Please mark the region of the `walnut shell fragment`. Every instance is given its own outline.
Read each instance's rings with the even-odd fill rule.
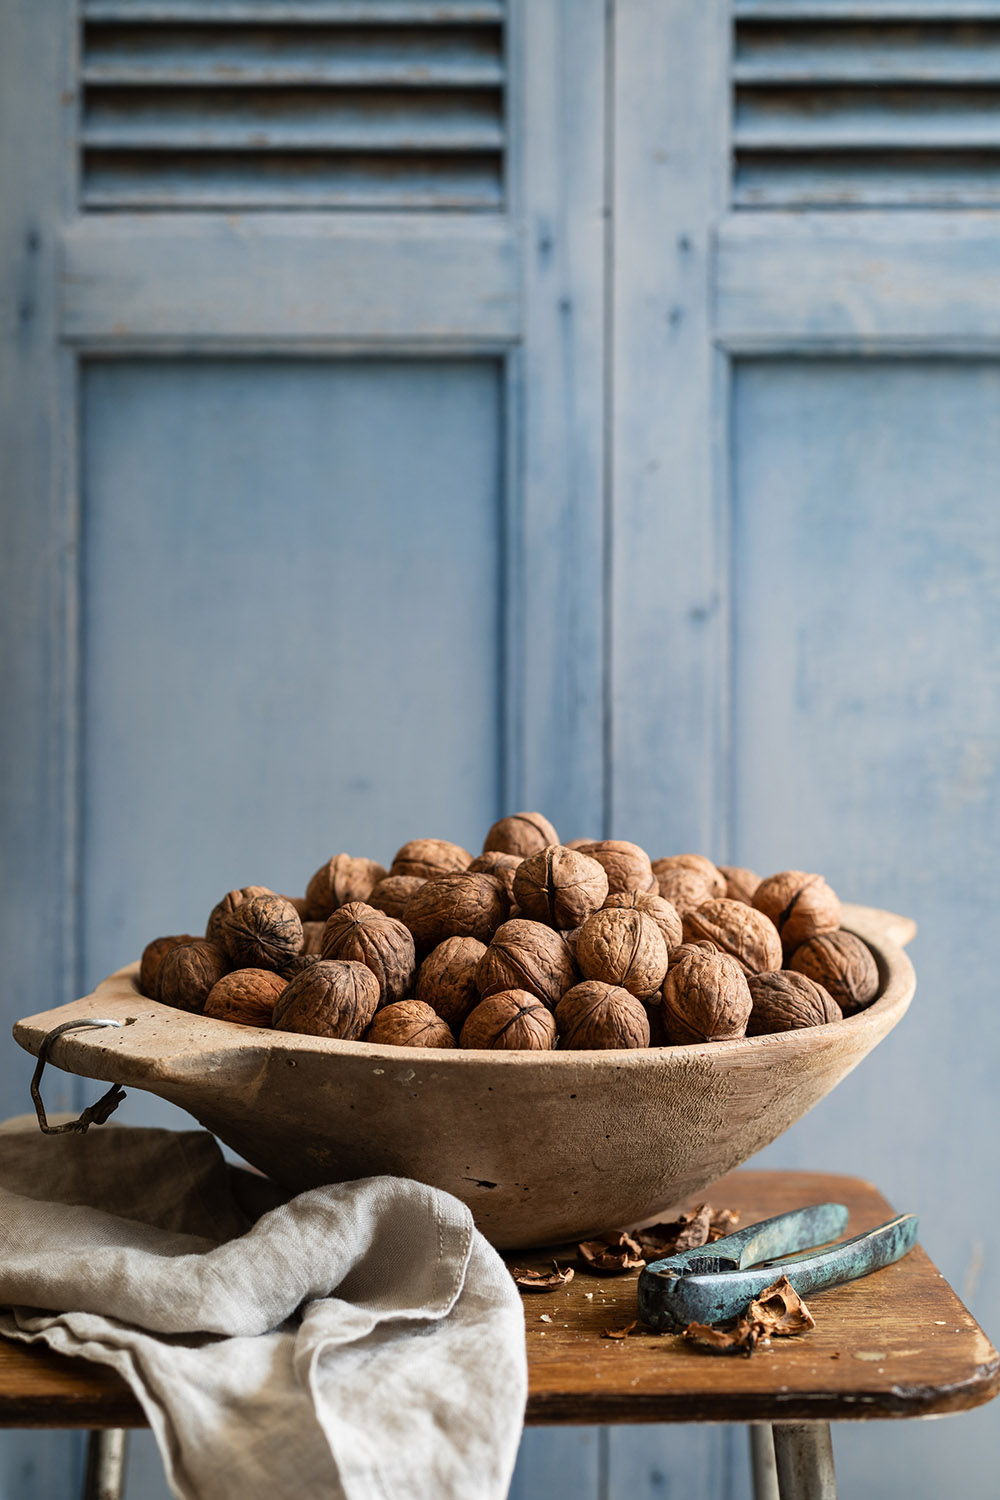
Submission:
[[[317,870],[308,883],[305,897],[308,920],[325,922],[334,910],[347,903],[367,900],[373,888],[387,873],[383,866],[374,860],[341,853],[333,857]]]
[[[562,1288],[574,1279],[574,1271],[573,1267],[560,1268],[557,1261],[552,1260],[553,1271],[543,1271],[510,1267],[512,1278],[521,1289],[534,1292],[546,1292]]]
[[[495,851],[515,855],[524,858],[548,846],[560,843],[555,827],[541,814],[536,812],[524,812],[502,818],[492,825],[486,836],[483,846],[483,854]]]
[[[274,1005],[286,986],[286,980],[271,970],[245,968],[232,971],[217,981],[205,1001],[204,1014],[209,1017],[245,1025],[271,1028]]]
[[[259,895],[243,902],[226,915],[222,924],[222,936],[233,967],[267,968],[277,970],[289,959],[303,950],[303,924],[291,903],[277,895]]]
[[[860,938],[842,929],[837,931],[818,935],[800,946],[790,960],[789,967],[792,971],[803,974],[825,988],[847,1017],[866,1007],[877,998],[879,987],[878,968],[870,951]]]
[[[159,965],[156,981],[156,999],[162,1003],[193,1013],[201,1013],[213,987],[231,968],[227,954],[220,944],[204,939],[196,939],[188,943],[174,945],[164,954]]]
[[[727,954],[695,951],[671,967],[663,986],[662,1017],[669,1042],[680,1045],[736,1038],[744,1035],[752,1007],[752,999],[745,974],[736,960]]]
[[[398,920],[402,920],[402,916],[406,903],[412,894],[426,882],[423,877],[411,876],[390,875],[376,883],[366,900],[367,904]]]
[[[645,1048],[650,1043],[650,1025],[643,1002],[622,988],[594,980],[587,980],[568,990],[559,1001],[555,1009],[556,1022],[562,1044],[565,1048],[596,1050]]]
[[[584,977],[623,987],[637,998],[651,998],[661,986],[667,971],[668,957],[665,943],[656,922],[639,910],[626,909],[603,909],[590,916],[582,927],[576,943],[577,962]]]
[[[580,851],[600,863],[608,878],[608,893],[657,891],[657,882],[649,857],[644,849],[634,843],[620,840],[603,840],[584,846]]]
[[[669,950],[681,943],[683,938],[682,919],[676,909],[654,891],[630,891],[610,893],[604,904],[605,909],[632,908],[643,912],[655,922]]]
[[[430,1006],[457,1033],[481,998],[477,983],[478,965],[487,951],[486,945],[475,938],[459,936],[445,939],[428,954],[418,970],[415,991],[416,999]]]
[[[786,957],[791,955],[799,945],[819,933],[836,930],[840,926],[841,914],[839,899],[821,875],[792,870],[778,873],[763,880],[754,893],[753,906],[771,919],[779,934]]]
[[[351,960],[364,963],[374,974],[379,984],[380,1005],[400,1001],[410,993],[416,968],[416,955],[412,936],[405,924],[361,902],[351,902],[334,911],[325,925],[322,949],[323,960]]]
[[[790,971],[771,971],[749,977],[748,983],[754,1005],[747,1026],[746,1035],[751,1036],[775,1034],[790,1030],[826,1024],[843,1018],[841,1008],[823,987],[803,974]]]
[[[472,855],[461,846],[446,840],[422,838],[409,841],[399,849],[393,859],[389,874],[393,876],[411,876],[429,880],[441,875],[465,871],[472,860]]]
[[[364,1037],[367,1042],[385,1045],[455,1049],[456,1043],[451,1028],[428,1004],[410,999],[387,1005],[378,1010]]]
[[[708,940],[736,960],[747,974],[780,969],[782,961],[781,940],[772,922],[761,912],[743,903],[720,898],[711,901],[684,916],[683,927],[685,941]]]
[[[579,976],[570,947],[559,933],[539,922],[520,918],[507,921],[498,928],[478,967],[476,980],[481,998],[510,989],[527,991],[554,1009],[561,996],[577,982]]]
[[[728,899],[740,901],[749,905],[753,905],[753,896],[761,881],[761,877],[753,870],[743,867],[726,866],[720,865],[718,869],[725,879],[726,887],[722,894]]]
[[[250,885],[243,888],[230,890],[213,908],[207,921],[205,935],[207,939],[224,944],[223,925],[225,918],[243,902],[259,895],[274,895],[269,887],[258,885]]]
[[[508,914],[509,904],[503,884],[493,876],[477,873],[449,873],[428,881],[410,897],[405,907],[403,920],[412,934],[417,948],[426,951],[451,936],[469,936],[487,944]]]
[[[146,945],[142,954],[138,984],[140,991],[149,998],[156,998],[158,971],[164,957],[172,948],[202,940],[193,934],[180,934],[156,938]]]
[[[587,1270],[595,1273],[618,1274],[643,1267],[647,1262],[636,1239],[624,1232],[612,1232],[578,1244],[577,1249],[579,1257]]]
[[[608,894],[608,878],[601,864],[584,853],[553,844],[524,859],[515,873],[513,887],[515,901],[527,917],[560,929],[573,929],[601,908]]]
[[[301,972],[286,987],[276,1002],[272,1020],[276,1030],[333,1038],[360,1040],[375,1014],[379,1000],[379,982],[366,965],[353,961],[330,961],[320,960]]]
[[[471,1012],[462,1029],[460,1047],[496,1050],[551,1050],[556,1044],[556,1023],[550,1010],[534,996],[522,990],[510,989],[486,998]]]

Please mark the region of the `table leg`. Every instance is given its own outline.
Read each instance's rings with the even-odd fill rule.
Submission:
[[[84,1484],[82,1500],[123,1500],[127,1433],[121,1429],[94,1430],[89,1433]]]
[[[749,1427],[749,1438],[751,1463],[753,1500],[780,1500],[772,1429],[770,1424],[754,1424]]]
[[[777,1423],[772,1427],[779,1496],[781,1500],[837,1500],[831,1436],[829,1424],[816,1422],[803,1424]]]

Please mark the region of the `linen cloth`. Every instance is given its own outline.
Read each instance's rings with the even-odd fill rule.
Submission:
[[[291,1495],[310,1500],[499,1500],[506,1495],[517,1450],[526,1395],[524,1323],[519,1293],[499,1256],[475,1228],[469,1210],[451,1195],[409,1180],[383,1176],[323,1187],[291,1197],[266,1179],[227,1164],[211,1134],[105,1125],[82,1135],[42,1136],[32,1116],[0,1125],[0,1333],[114,1367],[127,1381],[149,1418],[172,1490],[184,1500],[268,1500]]]

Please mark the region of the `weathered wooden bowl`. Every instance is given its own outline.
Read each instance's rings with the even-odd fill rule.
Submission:
[[[640,1223],[681,1202],[767,1145],[822,1098],[886,1035],[906,1010],[915,989],[914,969],[900,947],[916,930],[909,920],[870,908],[845,906],[844,925],[869,943],[882,979],[880,998],[864,1012],[834,1024],[752,1039],[648,1050],[536,1053],[421,1050],[338,1041],[247,1027],[189,1014],[148,1000],[136,989],[137,963],[114,974],[85,999],[16,1023],[14,1037],[35,1054],[45,1034],[64,1021],[86,1016],[115,1018],[123,1027],[66,1034],[53,1045],[53,1060],[71,1073],[146,1089],[182,1107],[264,1173],[295,1189],[375,1174],[411,1176],[447,1190],[469,1204],[482,1231],[500,1248],[550,1243]]]

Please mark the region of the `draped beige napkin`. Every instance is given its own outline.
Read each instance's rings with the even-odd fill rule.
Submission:
[[[519,1295],[501,1260],[475,1228],[466,1206],[445,1193],[403,1178],[379,1177],[319,1188],[291,1198],[265,1180],[227,1164],[209,1133],[103,1126],[80,1135],[41,1136],[32,1117],[0,1126],[0,1333],[113,1366],[131,1386],[155,1433],[169,1482],[181,1500],[331,1500],[503,1500],[518,1447],[526,1393],[524,1326]]]

